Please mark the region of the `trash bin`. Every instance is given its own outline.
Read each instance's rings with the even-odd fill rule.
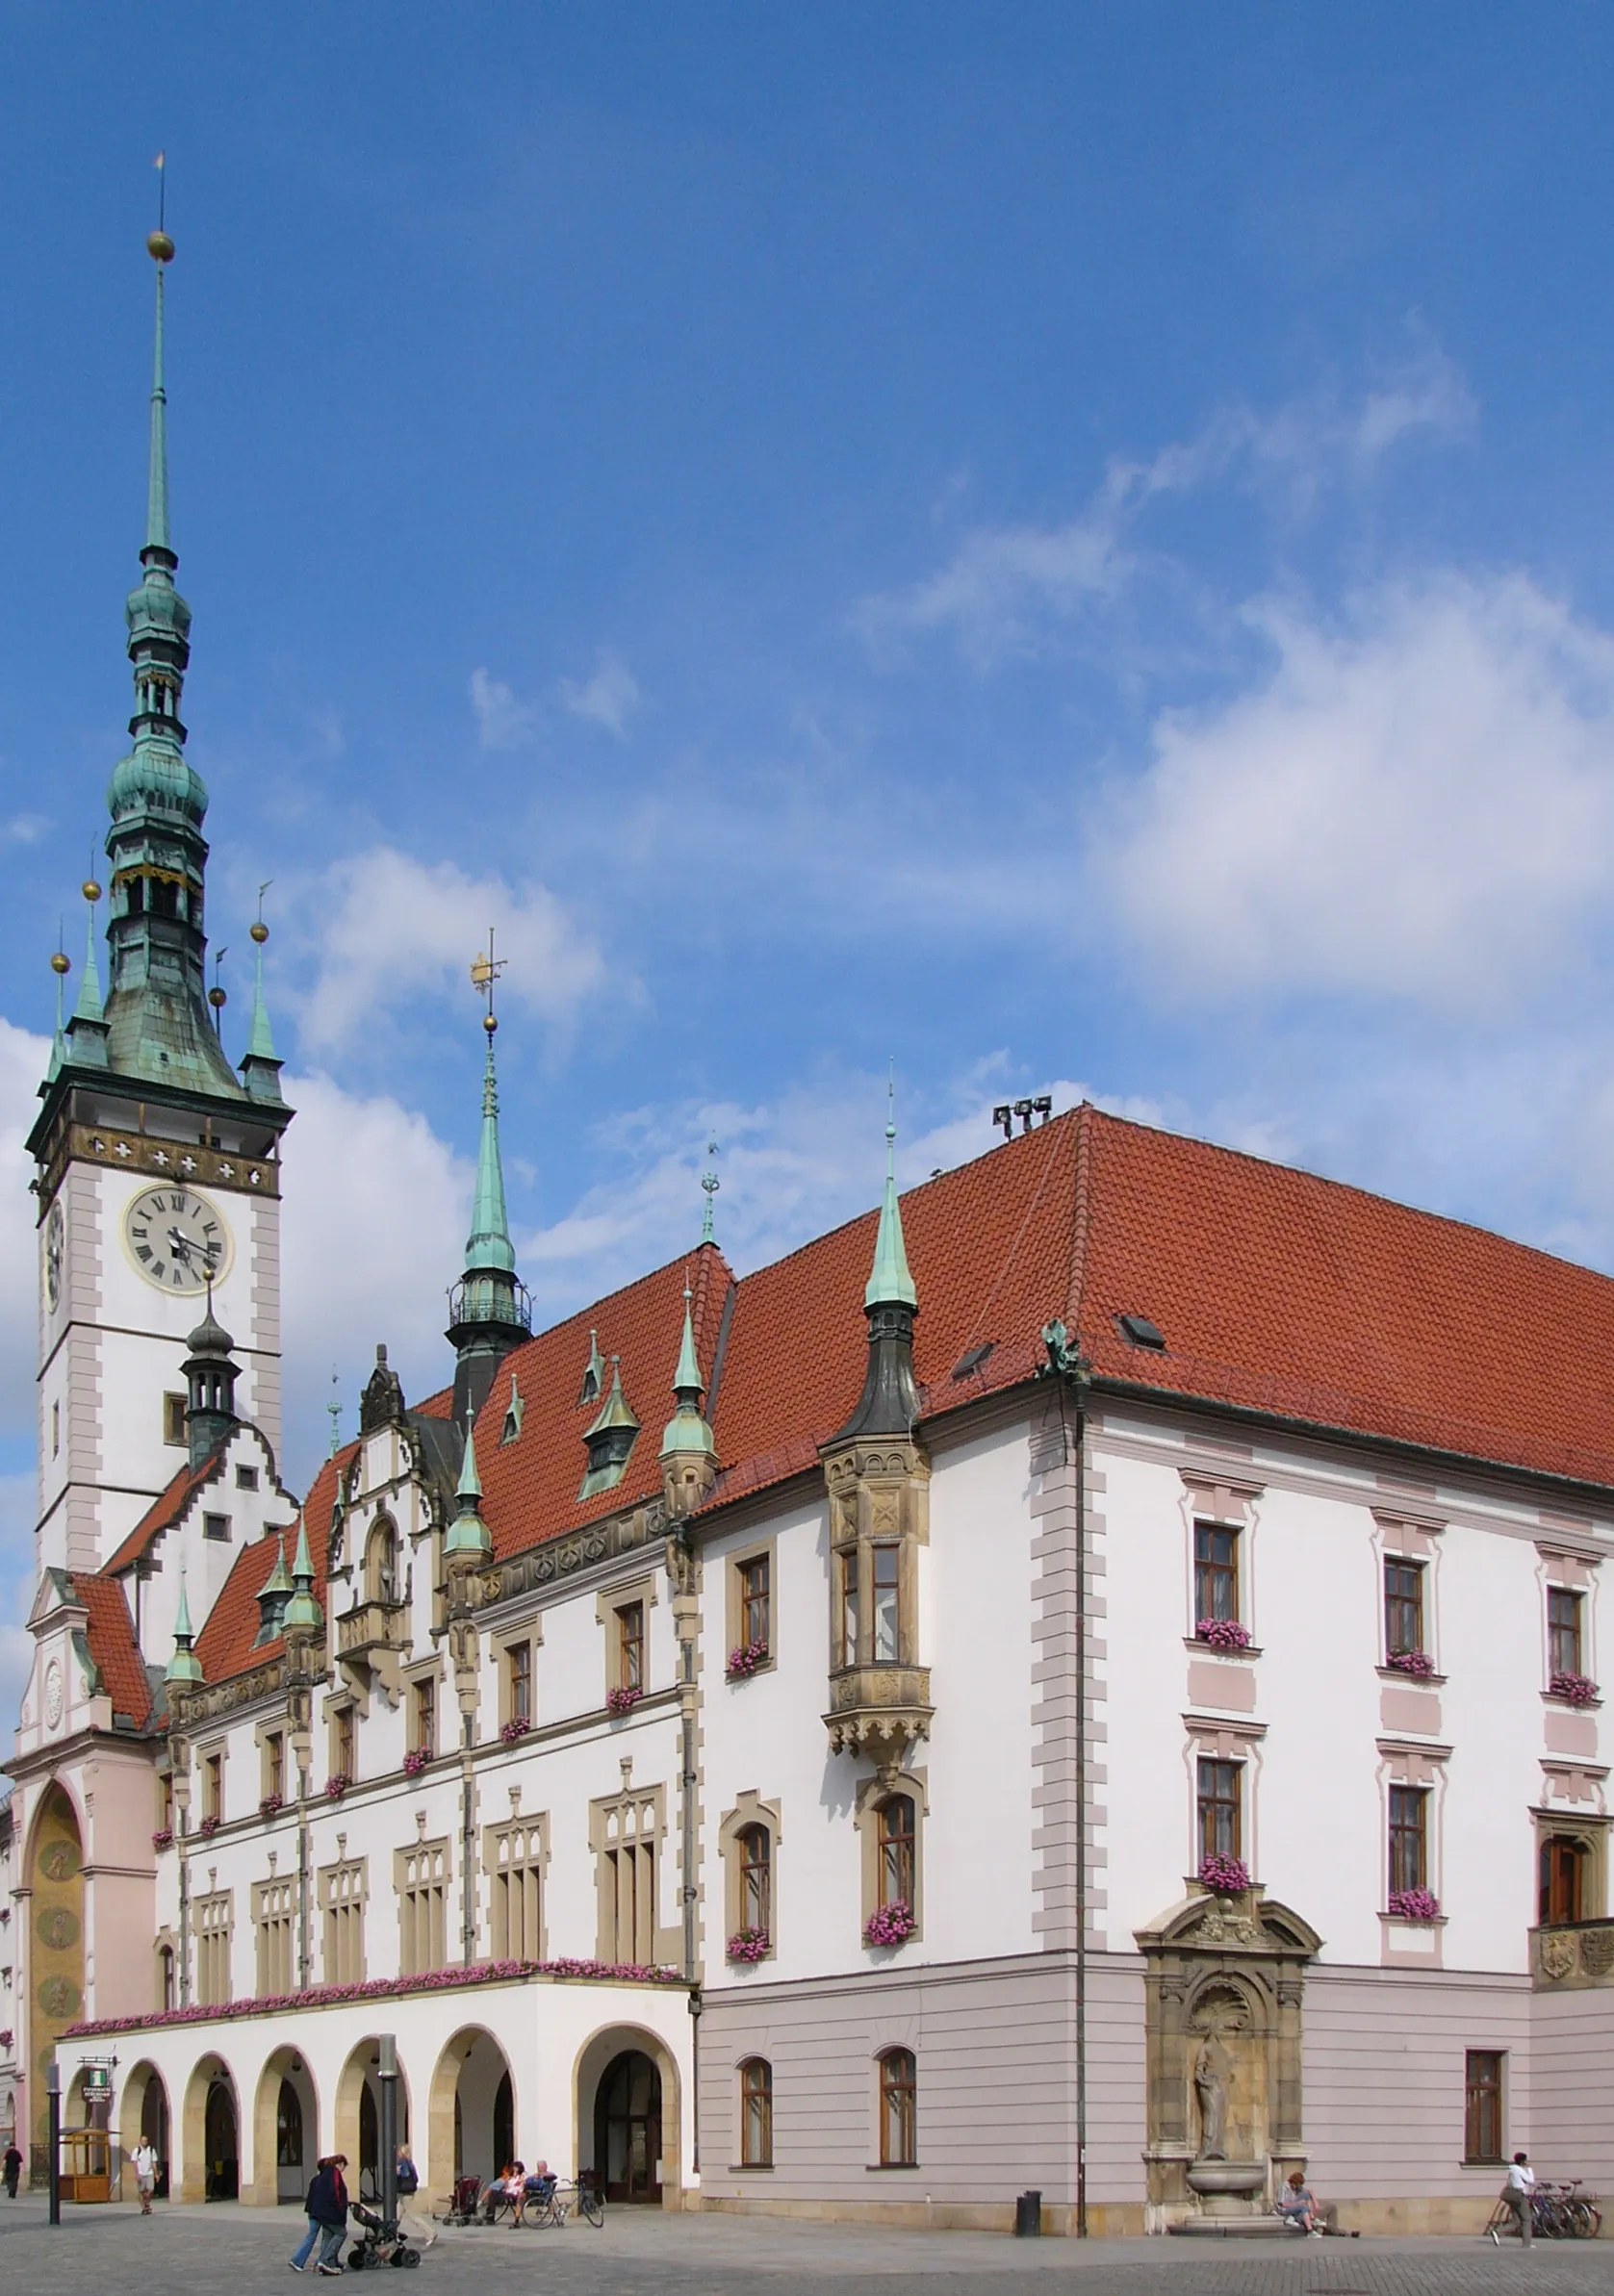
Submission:
[[[1041,2204],[1040,2190],[1029,2190],[1016,2197],[1014,2233],[1016,2237],[1040,2236],[1041,2227],[1040,2219]]]

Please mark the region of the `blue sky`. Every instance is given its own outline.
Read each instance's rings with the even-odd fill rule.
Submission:
[[[272,1005],[299,1114],[288,1151],[292,1473],[307,1475],[333,1365],[348,1409],[373,1340],[389,1339],[416,1391],[442,1376],[441,1304],[462,1239],[481,1041],[465,968],[490,917],[511,957],[500,1041],[512,1208],[540,1308],[559,1313],[694,1237],[706,1129],[722,1141],[719,1235],[746,1266],[873,1200],[886,1061],[895,1059],[909,1176],[987,1148],[991,1102],[1026,1090],[1079,1093],[1614,1264],[1614,1068],[1606,1018],[1614,802],[1614,347],[1607,264],[1614,18],[1588,9],[838,6],[67,10],[13,3],[2,16],[13,323],[0,342],[11,540],[0,757],[0,1128],[13,1206],[0,1249],[14,1306],[0,1339],[0,1457],[26,1516],[34,1260],[18,1139],[39,1067],[58,916],[78,957],[80,880],[129,707],[120,619],[142,511],[154,149],[169,154],[171,470],[182,584],[195,610],[191,753],[212,791],[211,918],[240,1034],[254,888],[270,878]]]

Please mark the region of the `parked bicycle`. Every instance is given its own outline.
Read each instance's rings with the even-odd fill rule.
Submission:
[[[1563,2182],[1538,2181],[1531,2197],[1531,2220],[1533,2236],[1543,2238],[1596,2238],[1602,2220],[1595,2193],[1588,2190],[1580,2179]],[[1499,2198],[1484,2232],[1498,2247],[1505,2234],[1519,2234],[1518,2220],[1509,2206]]]
[[[538,2229],[563,2229],[574,2210],[597,2230],[602,2228],[605,2211],[605,2197],[595,2181],[586,2179],[577,2181],[547,2179],[549,2190],[529,2195],[523,2223]]]

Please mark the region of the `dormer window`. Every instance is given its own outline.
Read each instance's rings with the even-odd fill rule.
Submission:
[[[579,1406],[598,1403],[603,1390],[605,1362],[599,1350],[597,1330],[590,1329],[590,1357],[584,1371],[578,1401]]]
[[[640,1426],[623,1391],[619,1358],[612,1357],[612,1386],[603,1406],[584,1436],[588,1464],[577,1496],[583,1501],[621,1483]]]
[[[510,1375],[510,1395],[501,1429],[500,1446],[509,1444],[518,1439],[521,1432],[525,1404],[519,1392],[516,1376],[513,1370]]]

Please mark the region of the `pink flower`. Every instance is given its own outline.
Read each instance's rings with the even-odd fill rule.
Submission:
[[[1417,1678],[1426,1679],[1435,1673],[1434,1662],[1428,1653],[1420,1650],[1407,1650],[1389,1653],[1387,1661],[1388,1668]]]
[[[750,1964],[757,1963],[766,1958],[770,1951],[770,1938],[767,1929],[753,1927],[744,1927],[730,1937],[727,1946],[727,1958],[731,1962]]]
[[[262,1798],[258,1806],[260,1815],[268,1819],[278,1813],[284,1807],[282,1795],[276,1793],[271,1793]]]
[[[768,1659],[769,1647],[765,1641],[757,1640],[730,1650],[726,1663],[726,1676],[729,1681],[744,1680],[755,1674]]]
[[[1575,1707],[1584,1708],[1598,1701],[1599,1693],[1597,1684],[1585,1675],[1570,1672],[1558,1672],[1551,1676],[1549,1686],[1549,1695],[1561,1699]]]
[[[403,1774],[411,1777],[419,1775],[427,1765],[428,1756],[423,1749],[413,1749],[405,1754],[402,1765]]]
[[[352,1780],[346,1773],[334,1773],[327,1778],[324,1788],[325,1799],[332,1801],[338,1801],[345,1796]]]
[[[1242,1650],[1250,1646],[1252,1637],[1247,1627],[1236,1620],[1201,1619],[1195,1625],[1195,1638],[1217,1649]]]
[[[1416,1888],[1389,1893],[1387,1911],[1391,1917],[1417,1922],[1432,1922],[1440,1916],[1439,1901],[1427,1889]]]
[[[154,1850],[161,1852],[172,1847],[174,1837],[171,1828],[163,1828],[152,1833],[152,1844]]]
[[[867,1947],[899,1947],[916,1932],[917,1925],[913,1909],[906,1901],[896,1900],[877,1910],[864,1925],[863,1941]]]
[[[199,1836],[204,1839],[209,1838],[218,1830],[220,1821],[219,1816],[211,1814],[201,1820],[198,1828]]]
[[[527,1734],[531,1727],[530,1719],[525,1717],[514,1717],[501,1725],[500,1732],[500,1740],[507,1744],[515,1743]]]
[[[1198,1877],[1205,1886],[1217,1895],[1230,1896],[1242,1894],[1250,1888],[1250,1878],[1244,1863],[1236,1857],[1212,1854],[1201,1861]]]
[[[621,1686],[608,1691],[606,1705],[609,1712],[618,1716],[627,1714],[639,1702],[643,1694],[640,1688],[632,1686]]]

